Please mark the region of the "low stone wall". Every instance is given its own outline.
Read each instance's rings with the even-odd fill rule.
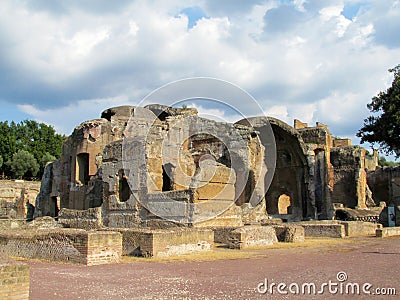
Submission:
[[[29,270],[29,266],[25,264],[20,262],[16,262],[6,257],[0,256],[0,299],[17,299],[15,300],[29,299],[30,275]]]
[[[122,251],[122,236],[119,232],[103,231],[87,231],[76,229],[54,229],[52,230],[13,230],[5,232],[0,232],[0,253],[11,256],[38,259],[43,259],[52,261],[69,262],[88,265],[94,265],[119,262]]]
[[[356,221],[344,221],[338,223],[344,225],[345,233],[347,237],[371,236],[375,236],[376,232],[377,229],[382,228],[382,225],[377,223],[366,222]]]
[[[228,245],[231,233],[239,227],[209,227],[209,229],[213,230],[214,234],[214,242],[223,244]]]
[[[228,246],[233,249],[242,249],[261,246],[268,246],[272,245],[277,242],[278,242],[277,238],[276,233],[273,227],[267,226],[259,226],[253,225],[255,226],[245,226],[237,229],[231,232],[229,241]]]
[[[9,180],[0,180],[0,217],[19,218],[23,219],[27,218],[31,218],[33,214],[33,210],[31,209],[35,204],[35,200],[39,192],[40,188],[40,181]]]
[[[25,219],[0,219],[0,231],[4,230],[15,229],[23,227],[26,223]]]
[[[99,229],[102,227],[101,206],[96,208],[90,208],[86,210],[82,210],[68,209],[64,208],[60,210],[58,218],[58,222],[64,227],[69,228],[76,228],[88,230],[95,229]]]
[[[136,229],[118,228],[109,229],[111,230],[120,232],[122,235],[122,250],[123,255],[129,255],[149,257],[161,257],[185,254],[202,251],[210,250],[214,240],[214,234],[212,230],[206,229],[198,229],[176,228],[172,230],[155,230],[135,228]]]
[[[320,222],[322,223],[298,223],[304,228],[305,236],[308,237],[322,237],[339,238],[343,238],[346,236],[345,229],[344,225],[335,223],[324,223]]]
[[[381,238],[395,236],[400,236],[400,227],[386,227],[382,228],[376,229],[376,237],[383,237]]]
[[[305,232],[304,227],[291,224],[286,224],[288,225],[276,225],[272,226],[274,229],[276,233],[277,238],[279,242],[289,242],[293,243],[304,242],[305,238]]]

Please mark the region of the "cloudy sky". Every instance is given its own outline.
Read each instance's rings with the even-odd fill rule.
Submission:
[[[69,134],[77,124],[85,120],[97,118],[102,110],[108,107],[126,104],[136,105],[151,91],[169,82],[190,77],[212,77],[228,81],[246,90],[259,102],[266,113],[292,124],[294,118],[311,123],[318,121],[329,125],[334,135],[353,138],[354,144],[358,141],[354,136],[368,114],[366,105],[373,96],[390,85],[392,77],[386,70],[400,63],[400,0],[394,0],[199,0],[122,0],[118,1],[100,0],[10,0],[0,2],[0,120],[20,120],[28,118],[51,124],[61,133]],[[193,104],[203,111],[231,120],[229,113],[215,107]]]

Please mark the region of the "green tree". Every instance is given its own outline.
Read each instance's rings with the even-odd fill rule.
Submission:
[[[2,160],[6,162],[12,158],[12,156],[16,151],[16,126],[14,122],[10,123],[9,125],[7,121],[3,122],[0,122],[0,155],[4,159]]]
[[[56,160],[56,157],[52,155],[48,152],[45,152],[45,154],[43,154],[42,159],[41,157],[40,164],[41,168],[44,168],[48,162],[52,162]]]
[[[32,154],[25,150],[19,150],[19,151],[13,154],[11,161],[7,162],[11,170],[16,177],[21,178],[25,176],[36,176],[39,170],[39,165],[36,160],[34,156]]]
[[[399,165],[400,164],[392,161],[387,161],[385,157],[381,156],[383,157],[379,157],[379,162],[378,160],[379,166],[383,167],[386,166],[390,167],[394,167]]]
[[[0,157],[0,168],[1,168],[3,164],[3,159],[1,155]]]
[[[65,140],[65,136],[56,133],[55,129],[51,126],[47,125],[43,123],[39,123],[33,120],[25,120],[18,124],[17,125],[17,145],[18,149],[24,149],[33,154],[37,161],[41,161],[43,155],[47,152],[51,155],[57,158],[61,157],[62,145],[63,141]]]
[[[394,79],[391,86],[384,92],[380,92],[377,96],[373,97],[371,102],[366,106],[374,114],[365,119],[363,127],[358,131],[357,136],[361,138],[361,143],[368,142],[373,144],[377,143],[387,154],[394,153],[397,159],[400,157],[400,64],[394,68],[389,70],[389,72],[394,73]]]
[[[62,150],[62,144],[65,139],[64,135],[57,134],[54,128],[51,126],[31,120],[25,120],[17,124],[14,122],[8,123],[7,121],[3,122],[0,122],[0,156],[2,156],[4,162],[12,161],[13,154],[17,152],[17,149],[25,150],[32,154],[38,162],[42,165],[43,158],[47,153],[52,156],[50,160],[54,160],[53,157],[58,158],[61,156]],[[5,172],[6,175],[13,175],[9,164],[4,164],[0,169],[1,172]],[[42,173],[44,165],[40,169],[40,173]]]

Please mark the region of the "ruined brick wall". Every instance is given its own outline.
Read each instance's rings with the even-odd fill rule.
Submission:
[[[274,225],[272,226],[275,230],[277,237],[278,241],[280,242],[295,243],[304,242],[305,238],[305,232],[303,227],[291,224],[286,224],[284,225]]]
[[[183,229],[175,228],[172,230],[151,230],[142,228],[130,229],[117,228],[119,229],[113,229],[121,233],[123,237],[122,242],[123,255],[129,255],[149,257],[161,257],[177,255],[209,250],[213,244],[214,240],[214,234],[212,230],[202,229]]]
[[[58,221],[59,224],[66,228],[76,228],[88,230],[94,229],[98,229],[103,227],[102,220],[101,207],[96,208],[90,208],[86,210],[73,210],[64,208],[59,212]]]
[[[367,181],[364,161],[365,155],[365,149],[358,146],[351,146],[347,147],[340,147],[332,148],[331,153],[331,163],[334,169],[334,184],[332,194],[332,201],[335,203],[342,203],[345,207],[354,208],[366,208],[367,189]]]
[[[317,223],[302,223],[298,224],[300,225],[304,228],[305,236],[306,237],[323,237],[340,238],[344,238],[346,235],[345,226],[341,224],[339,224],[335,222],[324,223],[320,222],[315,222]]]
[[[185,218],[194,223],[203,221],[196,216],[222,216],[212,220],[221,225],[241,225],[240,208],[225,209],[234,204],[234,199],[240,197],[236,204],[238,206],[250,200],[261,166],[255,162],[263,155],[262,148],[254,132],[247,127],[216,122],[198,117],[195,109],[185,109],[171,108],[158,105],[150,105],[133,115],[126,129],[126,142],[118,141],[111,143],[105,147],[102,160],[102,179],[106,184],[103,191],[103,222],[108,227],[131,227],[158,216],[158,212],[148,211],[150,204],[154,209],[160,201],[162,205],[173,204],[171,200],[166,201],[166,197],[184,202],[188,205],[196,204],[195,211],[175,208],[169,214],[176,219]],[[234,158],[244,170],[252,170],[249,182],[243,182],[244,190],[239,190],[232,164]],[[243,144],[247,153],[236,151],[239,157],[231,158],[227,156],[226,148],[236,149],[238,144]],[[213,132],[217,136],[227,136],[226,146],[216,138],[206,134],[196,134],[196,132]],[[125,198],[121,196],[121,185],[125,185],[129,195]],[[122,164],[122,151],[130,156],[124,159],[129,162],[129,167]],[[126,180],[114,176],[123,172],[130,172],[123,175],[130,180],[128,187]],[[193,197],[186,199],[189,191],[194,191]],[[214,175],[208,179],[207,174],[215,171]],[[146,160],[141,160],[140,156],[145,156]],[[147,210],[142,203],[147,203]],[[230,134],[233,130],[237,134]]]
[[[333,202],[339,202],[351,207],[364,208],[369,193],[365,177],[365,155],[358,151],[331,150],[334,142],[327,126],[320,123],[315,127],[296,121],[296,129],[274,118],[256,117],[230,124],[197,117],[196,109],[166,107],[161,105],[149,105],[143,108],[127,106],[111,108],[103,112],[100,119],[85,122],[78,126],[64,144],[62,158],[47,167],[37,202],[37,216],[45,215],[56,216],[59,210],[65,208],[83,210],[96,207],[101,208],[101,225],[109,227],[128,228],[142,226],[153,220],[160,220],[160,211],[154,209],[162,206],[165,213],[177,222],[184,220],[197,226],[240,226],[245,223],[260,222],[267,217],[267,213],[279,215],[289,220],[314,219],[324,219],[333,217]],[[75,217],[65,221],[72,226],[101,226],[91,217],[80,225]],[[273,143],[269,139],[276,135],[276,158]],[[207,178],[210,169],[216,173]],[[227,136],[226,141],[222,141],[219,136]],[[218,216],[207,221],[207,216]],[[275,174],[271,171],[276,162]],[[341,166],[333,166],[337,160]],[[337,146],[342,142],[336,140]],[[270,190],[266,190],[271,182]]]
[[[29,299],[30,275],[29,266],[25,264],[20,262],[16,262],[6,257],[0,256],[0,299],[6,299],[25,300]]]
[[[231,232],[232,232],[238,228],[240,227],[210,227],[210,229],[214,231],[214,242],[223,244],[228,245]]]
[[[180,230],[176,230],[168,232],[157,232],[153,233],[153,240],[152,251],[154,256],[162,257],[163,256],[170,256],[180,254],[184,254],[201,251],[209,250],[213,244],[214,239],[214,235],[213,231],[204,229],[184,229]]]
[[[340,147],[351,146],[352,144],[351,139],[345,138],[334,138],[333,141],[333,147]]]
[[[40,182],[31,181],[15,180],[0,180],[0,218],[18,218],[25,219],[28,217],[33,218],[33,206],[35,205],[35,201],[40,189]]]
[[[228,244],[230,248],[235,249],[244,249],[253,247],[268,246],[272,245],[278,242],[275,230],[272,226],[245,226],[235,230],[230,233],[229,241]]]
[[[308,190],[310,197],[309,207],[307,208],[311,213],[307,214],[314,219],[324,219],[331,218],[332,213],[331,208],[332,203],[331,194],[334,179],[333,170],[330,159],[332,144],[332,137],[327,126],[321,126],[303,128],[298,130],[306,146],[307,159],[309,167]],[[312,214],[313,208],[314,210],[314,214]]]
[[[346,236],[350,237],[369,236],[375,236],[376,232],[376,228],[377,230],[383,226],[380,224],[370,222],[352,221],[344,221],[338,223],[344,225],[345,231]]]
[[[373,198],[376,204],[379,204],[379,202],[384,202],[388,205],[400,206],[400,166],[397,167],[378,167],[375,171],[369,172],[367,176],[368,182],[372,192]]]
[[[118,262],[122,253],[122,238],[121,234],[115,232],[87,231],[76,229],[58,229],[56,230],[42,230],[38,231],[26,230],[17,230],[5,232],[0,232],[0,253],[20,257],[38,259],[43,259],[53,261],[69,262],[88,265],[93,265],[114,262]]]

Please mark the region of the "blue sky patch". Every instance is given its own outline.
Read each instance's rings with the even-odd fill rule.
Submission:
[[[208,17],[201,8],[197,6],[192,6],[194,7],[189,7],[184,9],[179,13],[184,14],[188,17],[188,29],[190,29],[196,25],[198,20],[202,19],[203,18],[208,18]]]
[[[360,9],[360,7],[363,5],[360,3],[348,3],[350,4],[346,4],[343,10],[342,15],[346,18],[350,20],[354,20],[353,19],[357,14]]]
[[[0,121],[6,121],[6,120],[10,121],[12,120],[16,122],[19,122],[26,119],[33,119],[28,115],[18,109],[14,104],[0,101],[0,108],[1,106],[0,115]]]

